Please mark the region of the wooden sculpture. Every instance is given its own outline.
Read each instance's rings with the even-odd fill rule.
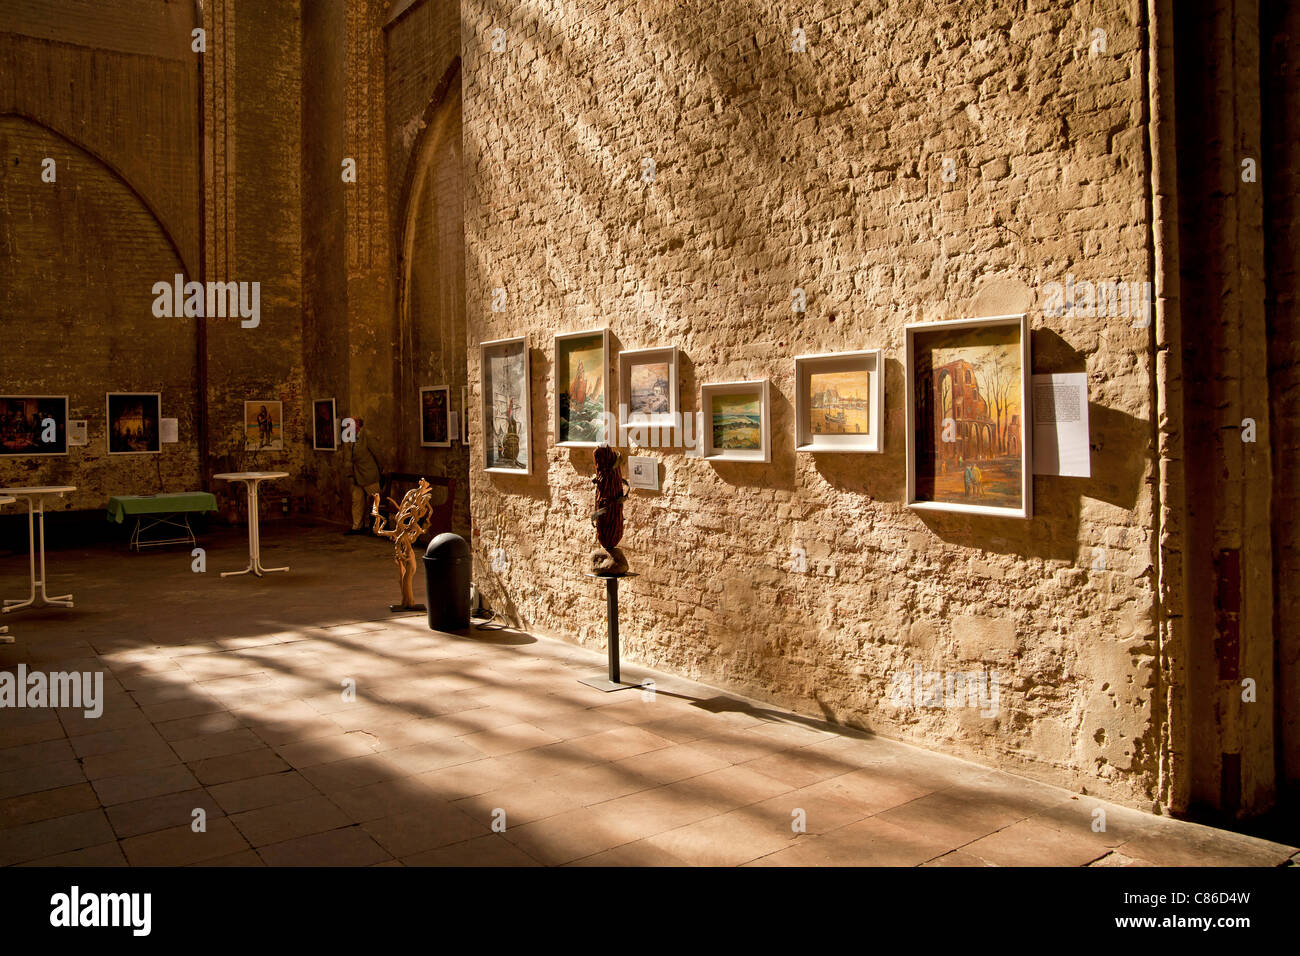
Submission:
[[[600,547],[591,553],[591,567],[594,574],[602,576],[613,576],[627,573],[628,566],[625,556],[617,546],[623,534],[623,501],[627,496],[627,482],[622,476],[620,467],[621,453],[607,445],[600,445],[595,451],[596,474],[591,478],[596,490],[596,508],[592,520]]]
[[[394,559],[398,569],[402,600],[401,605],[390,605],[390,610],[425,610],[424,605],[414,603],[413,587],[417,566],[417,557],[414,547],[416,540],[426,531],[432,512],[430,502],[432,487],[422,477],[418,485],[405,494],[400,505],[391,498],[387,499],[395,511],[392,529],[384,529],[384,518],[379,510],[379,494],[373,496],[372,515],[374,519],[374,534],[392,539],[394,548]]]

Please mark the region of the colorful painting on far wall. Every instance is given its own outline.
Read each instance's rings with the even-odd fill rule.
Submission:
[[[420,388],[421,426],[421,445],[428,447],[449,447],[451,443],[450,418],[449,386]]]
[[[282,404],[278,401],[245,401],[244,406],[244,426],[246,446],[249,451],[276,451],[283,450],[283,423]]]
[[[711,411],[712,447],[718,451],[730,450],[757,451],[762,449],[762,402],[759,394],[735,394],[731,395],[711,395]]]
[[[557,340],[558,423],[556,443],[599,443],[605,440],[605,400],[606,356],[604,334],[596,333]]]
[[[313,401],[313,449],[332,451],[337,450],[337,439],[335,423],[335,399]]]
[[[109,454],[147,454],[160,453],[160,393],[107,393],[107,441]]]
[[[845,371],[813,372],[809,375],[810,394],[808,428],[812,435],[829,435],[862,434],[870,431],[872,372],[866,369],[854,369]]]
[[[1024,434],[1021,401],[1023,373],[1019,325],[1001,324],[916,331],[913,345],[915,360],[914,383],[916,460],[915,501],[1012,509],[1023,509]]]
[[[67,424],[67,398],[43,396],[0,396],[0,456],[65,455],[68,447]]]

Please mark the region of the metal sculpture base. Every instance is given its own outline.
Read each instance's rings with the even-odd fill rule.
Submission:
[[[422,604],[405,605],[397,604],[389,605],[389,611],[394,613],[405,612],[423,612],[427,611],[426,605]]]
[[[609,692],[640,687],[640,683],[622,680],[619,654],[618,596],[618,582],[620,578],[638,576],[634,573],[626,573],[615,575],[598,575],[590,573],[586,576],[606,581],[608,666],[607,674],[578,679],[580,683],[604,692]]]

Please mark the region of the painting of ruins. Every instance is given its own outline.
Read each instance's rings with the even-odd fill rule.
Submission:
[[[484,466],[487,471],[511,473],[531,473],[529,396],[530,382],[526,341],[523,337],[486,343],[480,347],[483,412]]]
[[[1023,316],[909,326],[909,423],[912,451],[908,501],[915,506],[933,505],[953,509],[1029,516],[1028,462],[1023,407],[1028,348]]]
[[[556,403],[555,439],[559,445],[595,446],[605,440],[607,333],[602,331],[559,336],[555,339]]]
[[[106,400],[107,422],[107,442],[109,454],[151,454],[160,453],[160,393],[107,393]]]
[[[44,396],[0,396],[0,456],[63,455],[67,453],[67,398]]]

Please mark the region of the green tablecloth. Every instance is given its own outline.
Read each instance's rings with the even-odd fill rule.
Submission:
[[[119,523],[128,515],[215,511],[218,507],[215,497],[212,493],[198,492],[186,492],[144,496],[114,496],[109,499],[107,520]]]

